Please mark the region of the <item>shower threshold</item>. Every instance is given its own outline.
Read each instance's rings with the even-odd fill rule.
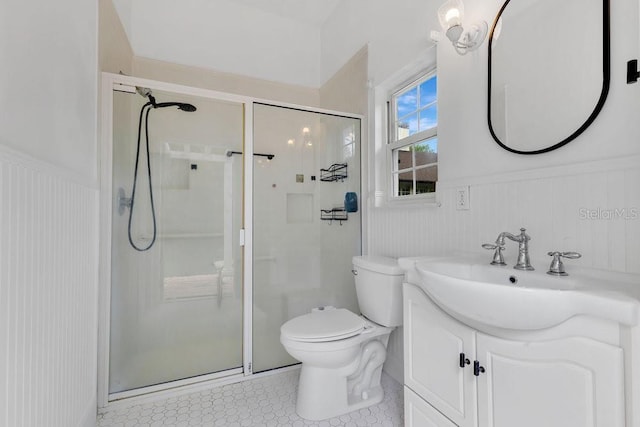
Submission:
[[[184,391],[194,391],[211,386],[216,383],[224,384],[232,382],[241,381],[245,376],[243,373],[243,368],[239,367],[217,372],[158,384],[109,394],[109,404],[126,399],[141,397],[157,396],[171,394]]]

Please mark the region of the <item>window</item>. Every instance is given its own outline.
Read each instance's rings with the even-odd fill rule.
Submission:
[[[437,77],[435,72],[430,72],[408,85],[401,88],[391,95],[389,118],[389,135],[388,148],[390,153],[391,165],[392,192],[393,198],[406,198],[429,195],[435,193],[438,169],[437,161],[438,151],[437,128]]]

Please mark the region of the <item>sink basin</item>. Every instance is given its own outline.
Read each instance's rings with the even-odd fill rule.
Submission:
[[[557,277],[548,275],[543,271],[519,271],[507,266],[502,267],[478,263],[474,258],[441,258],[435,259],[416,260],[415,265],[419,279],[416,284],[442,309],[465,323],[517,330],[535,330],[548,328],[559,324],[577,315],[589,315],[631,326],[640,323],[640,282],[634,275],[596,271],[571,272],[569,277]]]

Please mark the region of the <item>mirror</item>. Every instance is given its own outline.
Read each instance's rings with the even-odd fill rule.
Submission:
[[[488,126],[495,141],[506,150],[520,154],[539,154],[559,148],[577,137],[592,123],[602,108],[608,92],[610,75],[609,0],[506,0],[495,19],[489,37]]]

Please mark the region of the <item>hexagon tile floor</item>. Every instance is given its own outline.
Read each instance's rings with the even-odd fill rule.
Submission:
[[[310,421],[300,418],[295,412],[295,403],[299,369],[260,378],[223,386],[160,401],[111,410],[98,416],[98,427],[123,427],[194,426],[211,427],[215,426],[234,427],[248,426],[253,427],[270,426],[303,427],[307,426],[326,427],[338,426],[353,427],[361,426],[370,427],[403,427],[403,386],[384,373],[382,377],[382,383],[385,393],[385,398],[380,404],[322,421]]]

